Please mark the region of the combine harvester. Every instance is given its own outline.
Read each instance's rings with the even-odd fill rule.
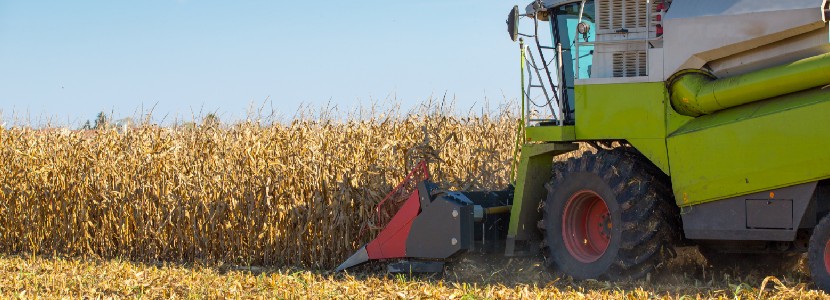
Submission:
[[[439,191],[423,176],[412,176],[396,192],[409,198],[378,236],[340,266],[340,270],[374,259],[401,259],[390,270],[441,271],[441,262],[471,249],[498,241],[506,256],[527,255],[539,248],[551,266],[577,279],[601,278],[609,280],[639,278],[652,271],[677,246],[697,245],[705,256],[745,254],[762,258],[758,263],[806,252],[813,278],[819,288],[830,292],[830,37],[828,0],[550,0],[533,2],[522,12],[515,6],[507,21],[511,39],[519,41],[522,59],[523,139],[514,190],[476,193]],[[554,163],[555,157],[577,150],[579,141],[597,149]],[[519,34],[519,19],[530,22],[531,34]],[[534,47],[525,46],[523,37],[533,41]]]

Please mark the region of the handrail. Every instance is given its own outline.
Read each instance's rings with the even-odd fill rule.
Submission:
[[[549,83],[553,93],[554,97],[559,105],[558,104],[560,119],[565,119],[562,115],[566,109],[563,109],[561,98],[558,94],[555,88],[557,86],[553,83],[553,79],[550,74],[550,70],[548,66],[547,61],[544,56],[539,39],[539,29],[538,31],[539,23],[539,15],[540,11],[544,6],[541,1],[537,0],[539,4],[540,9],[534,10],[534,36],[536,44],[538,48],[539,54]],[[550,102],[551,98],[547,98],[546,101]],[[541,84],[542,79],[540,75],[539,80]],[[563,120],[560,125],[564,124]],[[531,55],[531,59],[533,58]]]
[[[533,55],[529,52],[531,66],[534,70],[541,86],[545,99],[546,103],[551,111],[552,114],[556,115],[556,111],[553,107],[551,103],[552,98],[550,96],[546,88],[543,86],[542,77],[537,64]],[[551,86],[552,91],[555,97],[556,93],[555,86]],[[533,101],[529,96],[527,101]],[[545,64],[545,62],[543,59],[542,63]],[[550,77],[549,73],[547,77]],[[541,57],[541,52],[540,55]]]
[[[579,63],[580,59],[580,53],[579,49],[580,43],[578,42],[580,35],[579,30],[579,26],[582,22],[584,12],[584,8],[587,0],[582,0],[580,4],[579,12],[577,21],[577,25],[572,29],[575,31],[574,38],[574,53],[571,54],[574,56],[574,67],[575,71],[574,76],[574,80],[578,79],[580,75],[580,67]]]
[[[609,44],[617,44],[636,43],[645,42],[658,41],[663,40],[663,37],[658,37],[656,38],[649,38],[627,39],[617,40],[605,41],[583,42],[578,42],[575,44],[580,45],[586,45]]]

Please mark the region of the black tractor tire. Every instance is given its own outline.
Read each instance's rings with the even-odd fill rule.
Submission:
[[[543,249],[549,266],[554,267],[578,280],[591,279],[623,280],[638,279],[655,270],[665,257],[674,255],[673,244],[681,239],[679,231],[679,210],[675,204],[667,176],[655,166],[632,148],[624,146],[608,150],[600,148],[597,153],[585,152],[582,156],[554,163],[552,180],[546,185],[548,195],[542,210],[543,219],[538,223],[544,234]]]
[[[808,264],[812,278],[818,288],[830,294],[830,214],[823,217],[813,231],[808,246]]]

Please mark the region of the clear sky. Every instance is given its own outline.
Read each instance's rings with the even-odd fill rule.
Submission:
[[[373,1],[208,1],[184,0],[98,1],[23,1],[0,0],[0,106],[3,122],[22,119],[38,122],[44,118],[75,127],[101,111],[114,112],[115,117],[127,117],[151,108],[156,119],[189,118],[194,113],[216,112],[224,120],[243,119],[251,106],[267,105],[290,117],[302,103],[315,107],[331,103],[345,110],[396,97],[404,107],[411,107],[430,97],[455,96],[457,108],[466,110],[488,99],[492,106],[518,97],[518,46],[509,40],[504,21],[510,9],[519,2],[458,0]]]

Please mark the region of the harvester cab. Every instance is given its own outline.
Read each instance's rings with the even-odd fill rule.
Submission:
[[[805,252],[817,287],[830,292],[830,150],[830,74],[830,4],[828,0],[535,0],[525,7],[514,6],[507,18],[509,38],[519,42],[521,61],[521,142],[514,190],[497,197],[500,204],[482,204],[465,192],[468,202],[450,193],[431,193],[429,207],[413,201],[419,212],[406,219],[439,222],[431,216],[435,203],[449,203],[446,209],[475,213],[477,205],[485,208],[510,206],[510,212],[499,217],[508,224],[503,243],[505,256],[514,256],[540,249],[548,264],[577,279],[637,279],[657,269],[677,246],[695,245],[712,263],[723,255],[749,254],[762,255],[765,263]],[[435,239],[407,240],[406,250],[418,243],[446,248],[448,236],[435,234],[445,228],[475,227],[475,217],[452,219],[453,224],[434,228]],[[441,255],[416,255],[438,261],[460,253],[442,250]],[[395,258],[409,257],[421,252],[396,252]],[[411,227],[396,232],[416,232],[414,220]],[[382,258],[366,248],[369,258]],[[448,211],[434,210],[438,219]]]
[[[633,1],[617,4],[607,1],[539,0],[531,3],[523,10],[516,5],[508,16],[508,32],[514,41],[519,40],[522,53],[523,110],[527,126],[563,125],[576,125],[576,86],[587,80],[612,81],[616,78],[629,78],[629,82],[646,80],[649,75],[648,51],[661,43],[662,29],[662,16],[672,1]],[[531,20],[531,34],[519,33],[520,21],[524,17]],[[525,38],[530,38],[532,45],[525,44]]]

